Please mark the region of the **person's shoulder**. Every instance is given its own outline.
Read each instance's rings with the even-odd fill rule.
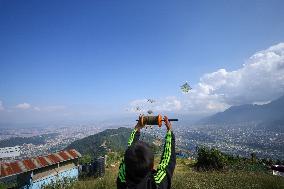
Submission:
[[[153,169],[148,175],[149,178],[154,181],[154,176],[156,175],[157,171]]]
[[[147,185],[150,186],[151,184],[151,189],[157,189],[158,187],[158,185],[156,184],[154,176],[156,175],[157,171],[156,170],[152,170],[150,176],[149,180],[147,181],[151,182]]]

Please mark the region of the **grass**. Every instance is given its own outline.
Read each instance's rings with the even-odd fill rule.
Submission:
[[[240,188],[245,189],[284,189],[284,177],[274,176],[269,172],[259,171],[244,170],[226,171],[218,171],[202,172],[196,171],[193,167],[194,162],[189,160],[182,159],[178,159],[172,182],[172,189],[238,189]],[[72,189],[116,189],[116,179],[118,171],[118,166],[106,168],[106,172],[104,177],[97,179],[91,178],[87,178],[83,180],[76,181],[68,187],[64,186],[55,187],[61,189],[65,188]],[[156,160],[154,165],[158,165],[158,160]],[[0,185],[0,188],[6,188]]]
[[[81,189],[116,189],[116,179],[118,171],[118,168],[107,168],[106,171],[105,175],[103,178],[93,179],[87,179],[85,180],[77,181],[72,188]]]
[[[188,189],[200,189],[198,188],[207,189],[212,189],[216,188],[220,189],[223,188],[229,189],[242,188],[246,189],[261,188],[266,188],[277,189],[284,188],[284,178],[282,177],[274,176],[270,174],[262,172],[234,171],[230,171],[222,172],[218,171],[206,172],[200,172],[196,171],[192,168],[191,164],[178,163],[176,167],[175,173],[173,177],[173,183],[172,188],[175,189],[185,188]]]
[[[192,168],[193,162],[186,160],[177,160],[177,164],[173,178],[172,187],[174,189],[212,189],[216,188],[220,189],[224,188],[229,189],[235,189],[239,188],[250,189],[257,189],[261,188],[266,189],[266,188],[273,189],[284,189],[284,177],[274,176],[270,173],[259,172],[245,171],[231,171],[221,172],[217,171],[209,172],[200,172],[196,171]],[[105,177],[98,179],[90,179],[78,181],[71,188],[84,189],[94,188],[99,189],[116,189],[116,180],[118,169],[117,167],[115,168],[107,168]]]

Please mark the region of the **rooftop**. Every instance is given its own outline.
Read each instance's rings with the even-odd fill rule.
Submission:
[[[18,174],[38,169],[56,164],[62,162],[79,158],[81,155],[79,152],[74,149],[69,149],[71,150],[66,150],[51,154],[44,156],[40,156],[24,160],[20,160],[18,161],[1,163],[0,169],[1,168],[0,174],[0,178]]]

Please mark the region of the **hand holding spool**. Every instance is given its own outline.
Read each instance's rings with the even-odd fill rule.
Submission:
[[[138,121],[138,122],[137,126],[141,128],[145,126],[146,125],[158,125],[160,127],[162,126],[162,122],[164,121],[166,125],[168,130],[172,128],[171,127],[170,121],[178,121],[178,119],[168,119],[167,116],[164,116],[164,120],[160,114],[157,116],[142,116],[144,115],[139,116],[139,120],[135,120],[137,121]]]

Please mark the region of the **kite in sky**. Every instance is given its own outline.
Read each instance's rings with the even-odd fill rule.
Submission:
[[[154,103],[156,101],[152,99],[148,99],[147,102],[152,103]]]
[[[153,114],[153,111],[152,110],[148,110],[147,113],[149,114]]]
[[[188,83],[186,81],[185,84],[184,83],[181,87],[181,89],[183,93],[187,93],[192,89]]]

